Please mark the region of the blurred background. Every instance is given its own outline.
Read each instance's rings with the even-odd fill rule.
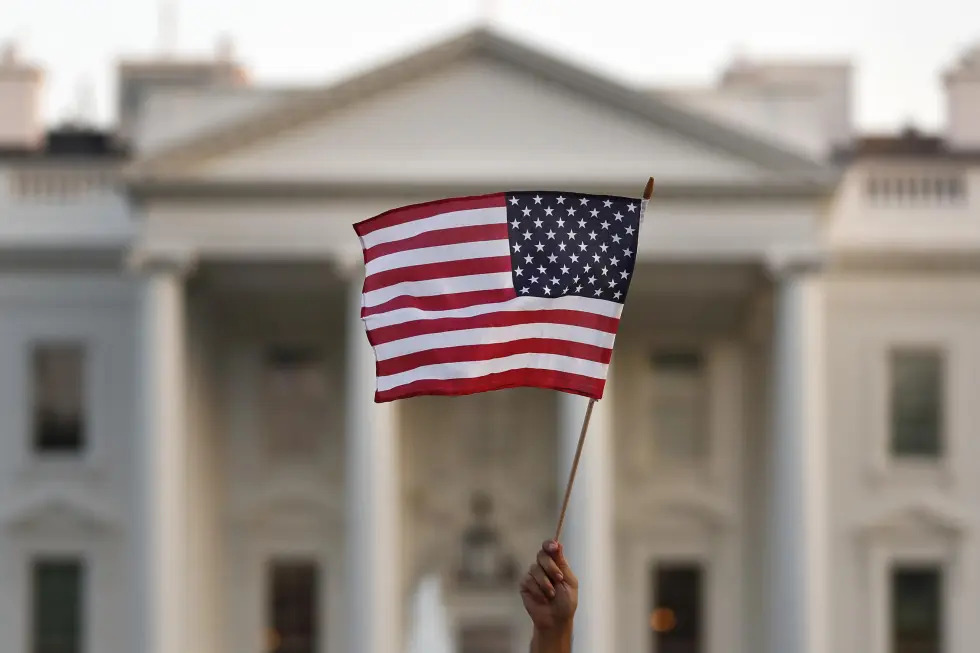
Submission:
[[[526,388],[458,398],[425,397],[374,405],[373,359],[358,315],[363,267],[352,224],[394,207],[448,196],[536,188],[639,196],[648,175],[657,178],[606,391],[593,418],[562,542],[582,582],[575,650],[618,653],[976,653],[980,645],[980,436],[980,5],[971,0],[936,0],[930,3],[828,0],[819,6],[769,0],[675,4],[538,0],[235,3],[230,0],[0,0],[0,640],[11,653],[513,653],[526,650],[531,631],[517,592],[518,579],[554,526],[585,408],[580,398]]]

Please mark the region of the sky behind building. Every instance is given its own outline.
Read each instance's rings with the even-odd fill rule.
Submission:
[[[52,124],[81,113],[104,124],[115,116],[114,66],[119,57],[148,57],[169,49],[183,56],[211,56],[219,38],[226,34],[258,83],[281,85],[325,83],[482,23],[528,43],[631,84],[647,86],[709,85],[738,52],[750,58],[829,58],[851,60],[856,70],[855,117],[862,130],[894,130],[911,123],[927,129],[941,128],[944,118],[942,75],[971,44],[980,43],[980,3],[975,0],[824,0],[818,4],[786,0],[689,0],[667,4],[636,0],[391,0],[242,2],[235,0],[170,0],[171,9],[161,0],[0,0],[0,40],[14,39],[27,57],[42,64],[49,71],[45,113]]]

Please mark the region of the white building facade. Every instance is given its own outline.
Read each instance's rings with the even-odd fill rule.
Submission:
[[[582,584],[575,650],[635,653],[972,653],[980,644],[980,455],[978,387],[980,363],[980,51],[959,61],[946,79],[951,118],[944,137],[857,138],[850,128],[849,66],[737,63],[715,89],[638,92],[492,33],[475,31],[325,89],[256,88],[227,54],[212,62],[132,62],[122,67],[120,117],[125,143],[85,129],[43,133],[33,112],[43,75],[10,52],[0,68],[0,245],[0,596],[4,651],[59,653],[386,653],[420,651],[507,653],[525,650],[530,633],[516,590],[517,576],[552,531],[584,409],[581,399],[535,389],[373,404],[373,359],[358,316],[361,260],[351,224],[392,207],[435,198],[524,187],[638,195],[649,174],[657,178],[606,396],[596,407],[563,540]]]

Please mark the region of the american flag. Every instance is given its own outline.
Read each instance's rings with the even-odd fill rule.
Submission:
[[[621,313],[632,279],[644,202],[633,198],[563,192],[521,191],[449,199],[397,208],[354,225],[363,249],[365,268],[361,315],[376,356],[377,403],[426,394],[459,395],[519,386],[535,386],[601,398]]]

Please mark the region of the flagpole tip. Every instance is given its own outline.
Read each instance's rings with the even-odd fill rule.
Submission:
[[[643,195],[643,200],[650,200],[652,197],[654,189],[654,178],[650,177],[646,185]]]

